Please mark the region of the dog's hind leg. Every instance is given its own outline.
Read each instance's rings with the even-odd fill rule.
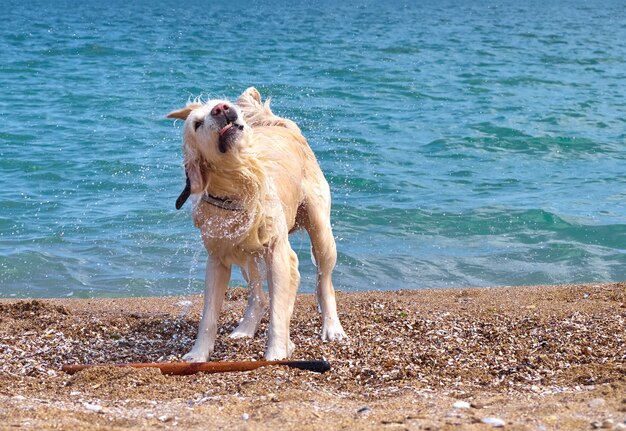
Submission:
[[[332,283],[332,273],[336,264],[337,256],[336,246],[329,220],[329,208],[324,208],[324,205],[307,205],[308,218],[305,224],[305,228],[309,234],[311,241],[313,254],[317,268],[316,291],[318,303],[322,316],[322,325],[321,338],[325,341],[332,341],[347,338],[338,317],[336,306],[335,292]]]
[[[248,283],[249,293],[248,304],[243,318],[236,329],[228,336],[232,338],[254,337],[259,324],[265,313],[267,305],[267,301],[262,288],[263,277],[259,269],[259,263],[257,258],[250,258],[248,264],[246,280]]]
[[[290,339],[290,323],[300,279],[297,256],[289,244],[286,237],[279,238],[273,246],[266,259],[268,267],[267,275],[270,294],[270,317],[268,333],[268,343],[265,355],[266,360],[275,360],[287,358],[293,353],[294,345]]]
[[[215,341],[217,334],[217,326],[219,314],[222,306],[227,286],[230,279],[231,267],[225,265],[209,256],[207,263],[205,279],[205,288],[203,314],[199,324],[197,337],[192,350],[183,357],[183,360],[189,362],[202,362],[207,361],[214,348]]]

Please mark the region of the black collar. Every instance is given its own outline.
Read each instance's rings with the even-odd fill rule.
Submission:
[[[206,193],[201,196],[201,200],[216,207],[227,210],[234,211],[241,211],[245,208],[240,203],[227,198],[223,198],[214,196],[208,193]]]
[[[201,200],[209,204],[222,209],[234,211],[241,211],[245,208],[239,202],[231,200],[231,199],[214,196],[208,193],[202,194]],[[184,189],[179,196],[176,201],[175,205],[177,210],[181,208],[190,196],[191,192],[191,186],[189,178],[186,172],[186,184]]]

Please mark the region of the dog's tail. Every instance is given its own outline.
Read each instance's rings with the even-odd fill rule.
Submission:
[[[236,103],[242,111],[246,122],[252,127],[267,126],[284,127],[300,134],[301,134],[300,128],[291,120],[277,116],[271,111],[269,98],[263,104],[259,91],[254,87],[248,87],[239,97]]]

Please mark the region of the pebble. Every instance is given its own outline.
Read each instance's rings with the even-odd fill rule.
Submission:
[[[172,417],[165,415],[163,415],[158,417],[158,420],[165,423],[172,421],[173,419]]]
[[[103,407],[99,405],[95,404],[88,403],[84,403],[83,405],[85,408],[86,409],[93,412],[100,413],[103,411]]]
[[[363,414],[366,413],[370,413],[371,411],[371,409],[367,406],[366,406],[359,408],[357,411],[357,413]]]
[[[486,406],[485,402],[481,401],[472,401],[470,405],[472,408],[479,409],[485,408]]]
[[[606,402],[603,398],[598,398],[591,400],[588,404],[590,408],[598,408],[604,406]]]
[[[614,426],[614,421],[610,419],[606,419],[602,422],[598,421],[594,421],[590,424],[593,429],[615,429]]]
[[[482,417],[481,422],[494,427],[504,427],[505,423],[502,419],[494,417],[486,417],[488,418],[483,418]]]
[[[249,415],[248,413],[244,413],[241,415],[241,419],[245,421],[249,420]]]
[[[614,421],[610,419],[605,419],[601,424],[601,428],[604,429],[609,429],[613,428],[614,424]]]
[[[453,404],[453,408],[458,409],[469,409],[470,407],[470,403],[466,401],[457,401]]]
[[[626,431],[626,424],[624,423],[619,423],[612,429],[615,431]]]

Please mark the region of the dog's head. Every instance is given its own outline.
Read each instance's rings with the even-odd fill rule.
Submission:
[[[167,118],[181,119],[185,121],[183,132],[185,160],[185,168],[188,176],[190,193],[202,193],[206,187],[206,180],[203,170],[208,166],[218,167],[230,164],[237,158],[240,149],[245,144],[248,127],[239,108],[234,104],[224,100],[211,100],[205,103],[190,103],[186,107],[168,114]]]

